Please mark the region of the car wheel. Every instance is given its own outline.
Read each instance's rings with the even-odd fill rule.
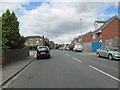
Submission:
[[[40,59],[38,55],[37,58],[38,61]]]
[[[48,59],[52,58],[50,57],[52,56],[48,56]]]
[[[39,57],[37,57],[37,60],[39,60]]]
[[[108,56],[109,60],[112,60],[113,58],[113,57],[110,53]]]
[[[96,53],[97,57],[100,57],[100,54],[98,52]]]

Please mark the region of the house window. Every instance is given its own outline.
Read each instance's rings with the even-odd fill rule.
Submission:
[[[99,35],[99,38],[101,38],[101,35]]]
[[[42,39],[39,40],[42,41]]]
[[[38,44],[39,42],[37,39],[36,43]]]
[[[94,40],[96,37],[96,35],[94,33],[92,37]]]

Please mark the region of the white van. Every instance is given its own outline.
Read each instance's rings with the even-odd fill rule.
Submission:
[[[82,45],[78,44],[77,43],[73,49],[73,51],[78,52],[82,52],[83,50],[83,49]]]

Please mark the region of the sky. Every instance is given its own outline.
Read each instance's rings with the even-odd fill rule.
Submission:
[[[56,43],[61,43],[61,44],[65,43],[70,43],[75,37],[80,36],[78,35],[84,34],[90,31],[94,31],[95,29],[95,28],[94,24],[95,20],[106,20],[114,16],[114,15],[118,15],[118,2],[95,2],[85,2],[79,1],[81,2],[75,1],[77,2],[70,1],[62,2],[62,0],[58,2],[54,1],[56,0],[47,1],[49,0],[40,1],[34,0],[34,2],[29,0],[18,0],[10,2],[10,1],[3,0],[1,4],[2,4],[2,6],[0,10],[0,15],[6,11],[6,9],[10,9],[10,11],[14,11],[15,12],[19,22],[20,22],[20,27],[19,25],[21,35],[26,37],[27,36],[31,36],[36,35],[43,36],[48,38]],[[81,29],[82,30],[82,34],[81,31]],[[82,29],[81,28],[82,25]]]

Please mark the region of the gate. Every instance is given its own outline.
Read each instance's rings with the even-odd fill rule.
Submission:
[[[92,42],[92,52],[97,52],[95,51],[101,47],[101,42]]]

